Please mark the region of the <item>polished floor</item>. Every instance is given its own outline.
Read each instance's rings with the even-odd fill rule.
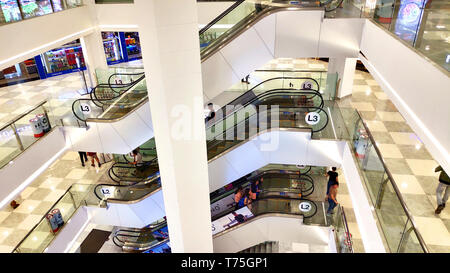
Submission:
[[[21,205],[15,209],[7,205],[0,210],[0,252],[11,252],[14,248],[33,228],[38,223],[61,196],[75,183],[86,185],[86,189],[89,185],[109,181],[105,173],[110,166],[110,163],[103,164],[101,168],[93,167],[88,163],[82,168],[78,153],[69,151],[56,161],[27,187],[14,199]]]
[[[396,108],[369,73],[357,71],[355,77],[352,95],[339,101],[340,106],[352,107],[360,111],[363,118],[371,130],[389,169],[393,175],[406,203],[412,214],[427,245],[432,252],[450,252],[450,207],[445,208],[440,215],[435,215],[434,210],[436,206],[435,190],[437,186],[437,174],[433,171],[437,164],[416,135],[411,129]],[[105,180],[103,175],[108,166],[106,164],[99,170],[89,166],[81,167],[77,153],[69,151],[26,188],[16,199],[21,205],[15,210],[7,206],[0,211],[0,252],[10,252],[17,244],[33,227],[62,194],[74,183],[91,184],[100,182]],[[296,69],[326,71],[328,63],[317,60],[295,59],[278,59],[272,61],[261,69]],[[342,186],[338,199],[345,208],[356,251],[363,252],[362,242],[353,212],[350,198],[346,189]],[[37,81],[34,86],[40,87],[58,87],[62,81],[74,88],[67,91],[69,97],[82,88],[82,82],[75,73],[64,76],[67,81],[50,79],[46,81]],[[18,91],[22,97],[17,97],[17,92],[3,92],[9,97],[8,101],[17,105],[24,103],[23,98],[34,97],[33,88],[20,86],[15,86],[23,88]],[[233,93],[232,98],[237,93],[248,88],[247,84],[239,83],[228,92]],[[255,77],[252,73],[249,79],[270,77],[270,73],[264,75],[259,72]],[[51,88],[57,93],[65,88]],[[62,102],[68,99],[62,92],[61,96]],[[55,98],[57,104],[57,94]]]

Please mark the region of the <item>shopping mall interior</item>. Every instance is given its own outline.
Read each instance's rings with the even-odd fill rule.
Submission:
[[[146,253],[312,253],[450,253],[450,140],[450,2],[446,0],[325,0],[312,1],[246,0],[0,0],[0,149],[0,253]]]

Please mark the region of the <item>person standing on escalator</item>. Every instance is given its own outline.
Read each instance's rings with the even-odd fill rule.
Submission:
[[[243,206],[244,192],[241,186],[239,186],[235,192],[234,198],[235,204],[235,210],[236,210]]]
[[[145,166],[143,162],[142,155],[140,152],[140,148],[138,147],[132,151],[133,157],[133,162],[130,162],[130,164],[135,165],[136,169],[136,174],[138,175],[142,174],[145,168]]]
[[[209,113],[205,119],[205,123],[208,123],[209,121],[214,119],[216,114],[213,107],[213,103],[208,103],[208,106],[207,104],[209,111]]]

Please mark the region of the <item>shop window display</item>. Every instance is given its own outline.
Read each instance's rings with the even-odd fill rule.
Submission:
[[[34,59],[30,59],[23,62],[10,67],[3,69],[5,70],[0,70],[0,87],[16,84],[33,80],[39,79],[38,70]]]
[[[22,19],[21,17],[19,5],[18,6],[17,0],[0,0],[1,11],[0,18],[0,23],[5,23],[17,21]]]
[[[139,36],[137,32],[125,32],[125,39],[128,57],[129,60],[140,59],[142,58],[140,43]]]
[[[118,32],[102,32],[103,43],[106,57],[107,59],[108,64],[110,64],[118,62],[122,60],[124,60],[123,59],[119,34]]]
[[[62,0],[52,0],[53,8],[53,10],[54,12],[61,11],[64,9]]]
[[[78,39],[74,42],[66,44],[60,48],[51,50],[42,54],[41,55],[48,74],[56,73],[75,69],[80,68],[84,68],[85,66],[82,49]]]
[[[40,16],[54,12],[53,11],[52,6],[50,0],[20,0],[20,2],[22,9],[23,16],[26,18],[32,18],[30,17]]]

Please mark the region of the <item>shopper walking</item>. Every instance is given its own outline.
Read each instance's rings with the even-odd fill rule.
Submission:
[[[329,191],[328,198],[327,200],[329,204],[329,207],[327,211],[327,214],[333,214],[333,211],[335,207],[336,207],[338,203],[337,198],[337,194],[339,185],[338,184],[334,184],[330,187]]]
[[[340,184],[338,182],[338,173],[336,172],[337,168],[336,167],[332,167],[332,170],[327,172],[325,175],[327,178],[328,176],[328,181],[327,185],[326,196],[325,200],[329,199],[328,198],[330,187],[336,184]]]
[[[101,166],[101,164],[98,157],[96,152],[88,152],[87,154],[90,158],[91,156],[91,166],[95,167],[94,160],[95,159],[97,161],[99,169]]]
[[[439,167],[435,168],[435,172],[440,172],[439,178],[439,182],[438,186],[436,190],[437,207],[435,211],[436,214],[440,214],[441,212],[445,207],[445,205],[450,195],[450,179],[446,172],[445,172],[441,166],[437,166]]]
[[[78,152],[79,154],[82,166],[85,167],[85,162],[89,161],[88,160],[86,152],[82,152],[80,151]]]

